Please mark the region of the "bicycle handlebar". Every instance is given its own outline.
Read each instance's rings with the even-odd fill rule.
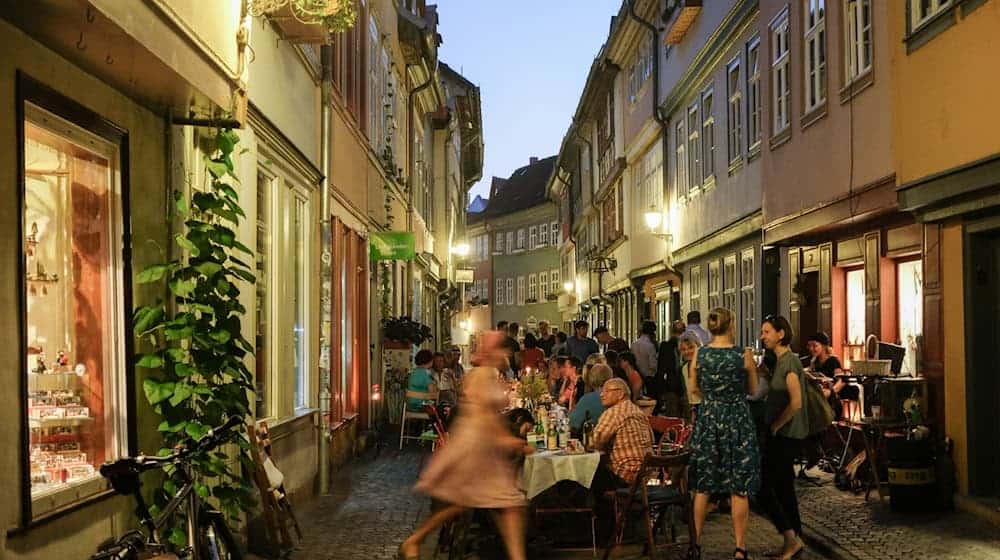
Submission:
[[[176,464],[199,452],[211,450],[225,441],[230,435],[230,431],[244,422],[243,416],[231,416],[220,426],[212,428],[197,440],[189,439],[181,443],[166,456],[155,456],[139,455],[135,457],[127,457],[102,465],[100,469],[102,476],[109,478],[114,474],[123,470],[135,470],[139,472],[161,468],[166,465]]]

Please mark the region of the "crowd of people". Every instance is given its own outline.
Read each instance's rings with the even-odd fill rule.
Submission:
[[[809,432],[803,393],[807,375],[798,356],[789,348],[793,330],[784,317],[766,317],[759,333],[765,352],[737,347],[734,338],[735,317],[727,308],[712,309],[703,328],[698,311],[669,325],[667,340],[657,341],[657,324],[646,320],[631,345],[601,325],[592,330],[586,321],[576,321],[571,337],[540,322],[538,332],[522,333],[519,324],[502,322],[479,337],[469,373],[464,372],[457,347],[447,354],[418,351],[408,389],[436,395],[436,405],[457,410],[446,447],[433,455],[416,488],[449,505],[430,516],[400,548],[400,558],[415,558],[421,542],[435,528],[469,508],[500,510],[498,525],[511,559],[524,558],[524,516],[526,501],[517,483],[517,458],[535,450],[523,440],[534,424],[532,411],[511,407],[503,397],[507,383],[525,374],[544,377],[550,398],[568,410],[570,430],[578,439],[589,426],[589,449],[602,452],[602,460],[591,486],[600,539],[608,539],[615,522],[605,492],[633,484],[645,456],[654,449],[649,413],[682,418],[691,423],[689,477],[698,542],[691,546],[697,556],[705,520],[713,502],[728,502],[735,535],[734,559],[748,559],[745,538],[751,503],[767,514],[783,540],[781,548],[769,554],[786,560],[798,556],[804,548],[794,483],[794,463]],[[821,332],[808,340],[813,369],[832,378],[827,396],[833,400],[845,388],[838,385],[841,364],[829,351],[829,338]],[[409,403],[415,410],[428,402],[416,399]]]

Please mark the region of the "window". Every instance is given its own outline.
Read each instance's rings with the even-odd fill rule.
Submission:
[[[506,292],[505,301],[507,305],[514,305],[513,278],[506,278]]]
[[[499,278],[494,282],[496,283],[494,303],[496,305],[502,305],[504,302],[504,280]]]
[[[537,286],[538,279],[537,274],[531,273],[528,277],[528,298],[537,302],[539,298],[538,295],[538,284]]]
[[[548,223],[543,223],[538,226],[538,241],[541,246],[546,246],[548,243],[548,236],[549,228]]]
[[[702,92],[702,121],[703,169],[702,176],[704,181],[707,182],[714,180],[715,168],[715,155],[716,147],[714,130],[713,99],[713,89],[711,86]]]
[[[559,285],[560,277],[560,271],[557,269],[552,269],[549,274],[550,284],[550,293],[558,294],[560,289]]]
[[[536,248],[538,241],[538,237],[537,226],[529,226],[529,243],[528,247],[531,251]]]
[[[655,50],[651,41],[644,38],[637,52],[635,60],[629,71],[628,80],[628,97],[630,104],[636,103],[639,93],[646,82],[652,74],[653,58]]]
[[[21,302],[25,321],[21,342],[26,350],[24,378],[29,452],[21,464],[30,477],[31,514],[36,517],[95,495],[109,487],[97,470],[103,462],[116,459],[127,453],[128,414],[125,377],[131,375],[123,341],[132,333],[126,331],[126,313],[132,314],[122,303],[131,279],[122,274],[125,263],[126,208],[122,208],[122,160],[120,147],[126,139],[117,130],[86,130],[24,100],[23,154],[22,215],[23,224],[22,257],[26,268]],[[35,86],[26,80],[18,84],[32,90]],[[99,116],[87,114],[87,121],[98,122]]]
[[[561,231],[559,228],[559,222],[551,222],[550,227],[551,243],[554,245],[558,245],[561,241]]]
[[[525,280],[524,276],[518,276],[517,279],[517,305],[525,305]]]
[[[517,231],[517,243],[516,248],[519,250],[523,250],[525,247],[525,232],[524,228],[519,228]]]
[[[688,108],[688,142],[687,153],[688,159],[687,167],[688,177],[687,184],[690,192],[696,191],[701,184],[702,180],[701,171],[701,145],[699,132],[701,127],[699,120],[698,109],[698,102]]]
[[[736,254],[732,254],[725,257],[723,264],[723,275],[722,279],[723,289],[722,306],[732,311],[738,323],[739,319],[737,304],[737,258]]]
[[[754,148],[761,140],[761,101],[759,56],[760,52],[760,38],[756,37],[747,43],[747,93],[748,115],[748,148]]]
[[[660,144],[656,144],[644,154],[639,162],[636,172],[636,187],[641,196],[641,202],[640,214],[650,210],[661,210],[663,206],[663,189],[662,160],[663,156]]]
[[[700,265],[691,268],[690,271],[689,303],[690,307],[689,311],[700,311],[701,307],[702,269]]]
[[[911,31],[915,30],[927,23],[936,16],[948,8],[952,5],[952,0],[909,0],[910,28]]]
[[[682,199],[686,197],[688,193],[688,182],[685,146],[684,120],[682,119],[677,121],[676,125],[675,142],[675,163],[674,168],[675,184],[675,188],[678,198]]]
[[[622,231],[620,226],[618,202],[617,196],[621,186],[616,185],[606,198],[602,204],[603,234],[604,244],[607,245],[616,241],[621,237]]]
[[[871,0],[848,0],[845,5],[845,49],[846,79],[850,82],[871,70],[872,64],[872,35],[871,12]]]
[[[866,333],[864,269],[848,270],[846,275],[847,291],[847,332],[849,344],[863,344]]]
[[[543,271],[538,274],[539,295],[541,299],[541,297],[553,293],[549,287],[548,281],[549,275],[547,271]]]
[[[804,51],[805,103],[805,113],[811,112],[826,101],[826,71],[825,0],[804,0]]]
[[[740,60],[738,56],[727,65],[728,123],[728,156],[731,163],[739,159],[742,152],[742,95],[740,69]]]
[[[500,232],[495,234],[494,253],[498,254],[502,254],[504,250],[504,234]]]
[[[786,8],[771,25],[772,85],[773,111],[772,134],[777,134],[787,129],[790,123],[790,91],[789,74],[790,66],[788,13]]]
[[[309,367],[308,360],[307,325],[309,304],[307,297],[306,281],[308,262],[309,219],[306,199],[296,192],[292,205],[292,264],[293,284],[291,288],[291,299],[293,319],[291,336],[293,349],[294,393],[294,405],[296,409],[309,406],[308,391],[308,375]]]
[[[742,345],[747,346],[755,346],[758,334],[756,329],[755,304],[755,252],[753,247],[742,251],[740,258],[740,298],[742,317],[742,332],[743,338]]]
[[[514,252],[515,248],[514,241],[514,233],[515,232],[511,231],[506,232],[506,236],[507,252],[508,254]]]
[[[922,260],[913,260],[899,263],[897,267],[898,320],[900,344],[905,347],[906,351],[901,373],[915,375],[917,372],[917,358],[921,349],[919,343],[922,337],[922,322],[923,300],[922,277]]]
[[[718,260],[714,260],[709,263],[708,270],[708,309],[710,310],[721,306],[720,289],[720,266]]]
[[[276,191],[274,179],[262,172],[258,172],[256,195],[257,204],[256,279],[255,285],[256,297],[255,354],[256,415],[259,419],[271,416],[270,405],[271,361],[270,311],[273,304],[269,288],[271,269],[270,263],[272,195]]]

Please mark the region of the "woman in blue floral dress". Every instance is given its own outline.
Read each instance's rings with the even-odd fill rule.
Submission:
[[[698,350],[690,366],[695,373],[695,390],[703,398],[691,437],[690,486],[695,493],[694,504],[695,530],[700,544],[710,494],[730,494],[731,508],[736,544],[734,559],[746,559],[745,534],[749,516],[748,496],[757,493],[761,483],[760,456],[755,429],[745,397],[755,392],[757,383],[756,366],[751,349],[741,350],[734,345],[733,335],[734,319],[732,312],[724,308],[715,308],[708,315],[708,330],[714,336],[710,344]]]

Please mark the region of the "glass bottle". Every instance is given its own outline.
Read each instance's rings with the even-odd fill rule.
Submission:
[[[558,441],[556,429],[554,423],[550,422],[548,430],[547,448],[550,450],[554,450],[558,449]]]
[[[591,419],[591,414],[589,410],[585,414],[585,420],[582,426],[582,436],[585,449],[590,450],[592,442],[592,434],[594,427],[594,425]]]

